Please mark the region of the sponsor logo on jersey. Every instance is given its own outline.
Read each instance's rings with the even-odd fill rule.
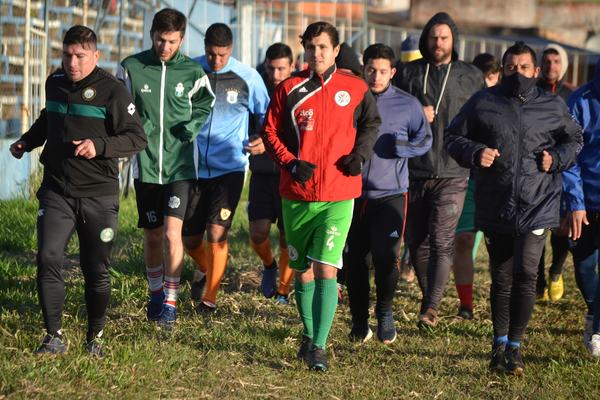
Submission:
[[[298,122],[299,128],[303,131],[313,131],[314,127],[314,120],[313,118],[314,112],[313,108],[305,110],[307,109],[300,110],[299,115]]]
[[[152,92],[151,89],[150,89],[148,84],[144,84],[142,89],[140,89],[140,92],[143,93],[150,93]]]

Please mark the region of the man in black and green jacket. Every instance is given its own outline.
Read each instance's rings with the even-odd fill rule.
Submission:
[[[183,259],[182,226],[191,193],[194,189],[197,177],[197,153],[195,149],[194,140],[211,111],[215,99],[208,79],[199,65],[179,51],[186,30],[186,17],[175,9],[164,9],[155,14],[150,32],[153,44],[152,48],[124,59],[117,76],[127,84],[138,110],[149,142],[146,150],[138,154],[135,186],[139,218],[138,227],[144,228],[144,256],[150,292],[147,314],[148,320],[157,320],[161,326],[167,329],[171,328],[176,318],[176,304]]]
[[[97,67],[99,54],[96,45],[96,36],[91,29],[81,26],[74,26],[67,32],[63,41],[62,69],[50,75],[46,82],[46,105],[33,125],[10,149],[14,157],[21,158],[23,154],[45,144],[40,160],[45,167],[42,183],[37,195],[40,203],[37,222],[37,286],[47,334],[38,350],[38,354],[65,353],[67,347],[62,337],[61,320],[65,296],[65,286],[62,274],[64,251],[72,234],[76,229],[80,244],[80,262],[85,282],[85,296],[88,314],[87,351],[93,356],[102,356],[101,338],[105,322],[105,313],[110,297],[109,265],[111,251],[117,226],[119,202],[118,158],[130,156],[146,147],[146,139],[136,109],[125,87],[109,73]]]

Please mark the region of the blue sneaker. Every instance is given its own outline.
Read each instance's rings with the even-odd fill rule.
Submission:
[[[150,321],[158,321],[161,315],[164,298],[164,292],[161,291],[160,294],[152,294],[149,301],[146,306],[147,310],[147,319]]]
[[[265,266],[262,273],[261,288],[262,294],[267,298],[272,298],[276,293],[276,285],[277,281],[278,269],[277,262],[274,260],[270,266]]]
[[[158,320],[158,326],[165,330],[171,330],[176,320],[176,308],[166,303],[162,305],[162,311]]]
[[[289,305],[289,300],[287,295],[280,294],[278,293],[275,298],[275,303],[279,305]]]
[[[391,344],[396,340],[397,336],[393,314],[391,311],[384,312],[378,313],[377,318],[378,322],[377,329],[377,336],[380,341],[385,344]]]

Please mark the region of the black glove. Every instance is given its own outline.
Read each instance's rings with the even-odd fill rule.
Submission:
[[[364,162],[364,158],[358,154],[352,153],[343,158],[341,163],[342,167],[347,175],[354,176],[360,175],[362,171],[362,167]]]
[[[317,166],[317,165],[311,163],[300,159],[296,159],[287,164],[287,169],[295,180],[300,183],[304,183],[307,181],[313,176],[314,170]]]

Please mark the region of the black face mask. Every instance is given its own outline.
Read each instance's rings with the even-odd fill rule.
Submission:
[[[510,96],[517,97],[525,93],[535,85],[536,81],[535,77],[528,78],[523,75],[519,73],[515,73],[509,76],[502,76],[501,84]]]

